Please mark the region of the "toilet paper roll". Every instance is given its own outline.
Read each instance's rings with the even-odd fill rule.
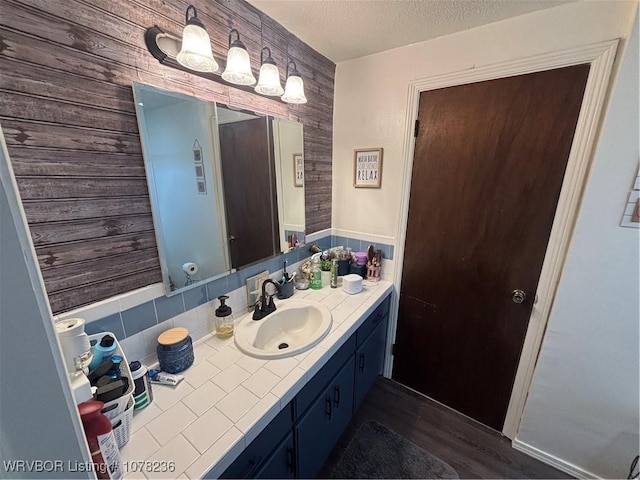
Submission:
[[[56,330],[63,352],[68,373],[71,373],[87,366],[91,358],[91,347],[88,335],[84,332],[85,320],[81,318],[69,318],[55,323]]]
[[[198,271],[198,267],[196,263],[190,262],[186,262],[188,263],[183,264],[182,268],[184,272],[188,275],[193,275],[197,273]]]

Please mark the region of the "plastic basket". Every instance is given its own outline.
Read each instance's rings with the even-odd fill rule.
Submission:
[[[125,410],[111,421],[116,442],[119,448],[122,448],[129,440],[134,408],[134,401],[132,396]]]
[[[89,335],[89,340],[99,342],[104,335],[111,335],[115,340],[116,348],[113,354],[122,356],[122,362],[120,368],[121,376],[129,378],[129,386],[126,392],[120,397],[105,404],[101,412],[111,421],[118,446],[120,447],[127,443],[130,434],[134,403],[133,394],[135,387],[128,361],[121,347],[114,334],[110,332],[102,332],[97,334]]]

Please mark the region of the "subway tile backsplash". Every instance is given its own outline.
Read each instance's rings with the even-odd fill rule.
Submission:
[[[356,251],[365,251],[370,243],[383,251],[383,278],[393,281],[393,265],[394,245],[371,241],[372,237],[368,235],[332,235],[331,229],[320,232],[307,236],[307,244],[302,247],[235,272],[169,297],[165,296],[161,283],[60,315],[56,319],[75,317],[86,318],[86,333],[112,332],[121,343],[129,361],[140,360],[149,365],[156,362],[155,349],[157,335],[168,328],[183,326],[188,328],[194,342],[214,330],[209,320],[218,304],[217,297],[224,294],[230,297],[227,302],[232,308],[236,319],[248,312],[245,279],[268,269],[272,278],[279,279],[285,259],[290,273],[297,269],[300,263],[310,257],[309,246],[314,243],[324,250],[334,246],[344,246]]]

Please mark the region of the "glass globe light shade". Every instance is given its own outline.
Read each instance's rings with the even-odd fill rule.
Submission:
[[[255,92],[269,96],[280,96],[285,92],[281,85],[279,71],[277,67],[274,63],[268,63],[266,62],[262,64],[260,71],[258,83],[255,88]]]
[[[195,24],[187,24],[183,32],[181,49],[176,58],[180,64],[190,69],[201,72],[213,72],[217,71],[219,67],[212,54],[211,44],[209,36],[204,28]]]
[[[298,75],[294,74],[290,74],[286,82],[284,94],[281,98],[284,102],[298,104],[302,104],[307,103],[307,99],[304,93],[304,86],[302,78]]]
[[[250,59],[247,51],[244,46],[232,45],[228,52],[226,68],[221,77],[228,82],[239,85],[253,85],[257,82],[251,70]]]

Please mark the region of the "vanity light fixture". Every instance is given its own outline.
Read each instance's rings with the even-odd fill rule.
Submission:
[[[186,22],[182,38],[178,35],[165,31],[157,26],[147,28],[144,36],[147,49],[160,63],[180,70],[200,73],[202,77],[211,79],[210,72],[220,76],[218,62],[224,65],[224,59],[220,56],[214,57],[209,36],[202,23],[198,18],[196,8],[192,5],[188,5],[185,16]],[[274,97],[279,96],[283,102],[295,104],[307,103],[302,78],[294,61],[289,60],[286,67],[286,86],[282,88],[279,71],[268,47],[264,47],[261,52],[261,65],[258,85],[252,71],[250,58],[246,48],[240,39],[240,35],[237,29],[231,29],[229,36],[229,48],[224,71],[221,75],[226,82],[246,87],[256,85],[253,90],[258,94]]]
[[[308,102],[304,92],[304,86],[302,78],[297,70],[297,67],[294,61],[290,60],[287,65],[287,78],[284,93],[281,98],[284,102],[296,104],[303,104]],[[289,73],[289,67],[293,64],[293,70]]]
[[[271,50],[267,47],[263,47],[261,54],[261,65],[258,83],[255,88],[255,92],[269,96],[281,96],[284,92],[280,80],[280,74],[275,62],[271,56]],[[268,53],[265,59],[265,51]]]
[[[182,65],[190,69],[201,72],[214,72],[218,70],[219,66],[213,57],[210,39],[202,22],[198,19],[196,8],[192,5],[188,5],[186,12],[186,25],[183,31],[181,49],[175,59]],[[188,15],[192,13],[191,17]]]
[[[229,50],[227,56],[226,70],[222,73],[222,78],[228,82],[239,85],[253,85],[257,82],[251,70],[250,59],[246,48],[240,39],[240,35],[237,29],[231,29],[229,36]],[[236,40],[232,40],[234,32],[236,36]]]

